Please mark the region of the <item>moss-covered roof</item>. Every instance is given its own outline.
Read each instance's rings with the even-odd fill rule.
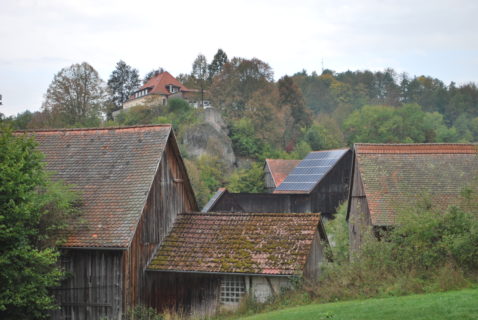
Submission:
[[[461,192],[471,181],[477,177],[478,167],[477,146],[472,144],[355,144],[356,159],[363,184],[369,207],[372,224],[380,226],[392,225],[396,223],[396,217],[400,210],[416,203],[420,198],[427,197],[437,209],[444,209],[458,201]]]
[[[320,214],[249,213],[185,213],[178,216],[173,228],[164,241],[148,267],[149,270],[197,272],[243,273],[279,275],[287,275],[300,274],[303,270],[315,236],[320,219]]]

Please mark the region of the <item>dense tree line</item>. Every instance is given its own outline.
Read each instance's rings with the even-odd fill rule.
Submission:
[[[478,89],[474,83],[459,85],[452,83],[446,85],[441,80],[425,76],[410,77],[406,74],[397,74],[392,68],[377,72],[367,71],[349,71],[337,73],[331,70],[325,70],[320,74],[303,71],[275,80],[273,69],[267,63],[256,58],[228,57],[224,51],[219,49],[209,64],[205,55],[199,54],[192,64],[190,73],[178,75],[178,79],[188,87],[198,89],[201,94],[200,100],[209,99],[225,118],[236,156],[261,163],[265,158],[300,158],[310,151],[349,146],[356,142],[410,143],[443,142],[473,142],[478,140]],[[111,113],[120,108],[122,104],[140,85],[138,70],[119,60],[106,85],[99,77],[95,69],[86,63],[76,64],[61,70],[54,78],[46,94],[42,112],[27,112],[5,119],[18,129],[31,128],[92,126],[107,125],[127,125],[172,122],[178,135],[201,119],[198,111],[174,99],[167,107],[141,106],[112,120]],[[214,177],[215,170],[206,167],[213,166],[221,172],[220,159],[203,160],[191,159],[191,170],[201,170],[209,173],[206,178],[203,174],[197,181],[209,181],[201,183],[205,199],[216,187],[238,180],[227,177]],[[164,69],[160,68],[149,71],[143,79],[143,84]]]

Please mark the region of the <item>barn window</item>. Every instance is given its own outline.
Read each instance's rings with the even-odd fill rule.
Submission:
[[[240,301],[245,292],[245,286],[244,277],[230,276],[226,276],[222,278],[221,285],[220,295],[221,303],[236,303]]]

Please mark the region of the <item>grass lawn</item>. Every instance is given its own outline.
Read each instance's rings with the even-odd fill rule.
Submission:
[[[429,294],[405,296],[401,297],[362,300],[322,304],[316,304],[286,309],[255,315],[243,319],[254,320],[274,319],[301,320],[313,319],[316,320],[328,319],[335,320],[355,319],[378,320],[419,320],[456,319],[464,320],[467,319],[478,319],[478,289],[466,289],[466,290]]]

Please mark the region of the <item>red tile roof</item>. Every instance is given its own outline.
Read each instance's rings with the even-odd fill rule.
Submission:
[[[73,185],[73,189],[79,192],[82,202],[80,222],[67,233],[65,247],[128,247],[135,231],[164,150],[172,130],[170,125],[153,125],[132,127],[27,131],[26,134],[32,134],[39,144],[38,149],[45,154],[46,169],[54,173],[54,177]]]
[[[396,153],[405,154],[476,154],[478,146],[473,144],[355,144],[355,151],[362,154],[392,154]]]
[[[266,164],[268,167],[275,184],[275,187],[278,187],[287,176],[302,160],[295,160],[273,159],[266,159]]]
[[[171,94],[167,88],[168,85],[172,85],[180,88],[180,91],[193,91],[186,87],[168,72],[164,71],[149,80],[141,87],[137,90],[147,89],[145,88],[152,88],[147,94],[158,94],[169,95]]]
[[[402,209],[413,204],[423,196],[428,196],[438,210],[443,210],[458,201],[460,193],[465,186],[478,176],[478,170],[477,145],[471,144],[398,144],[389,145],[381,144],[355,144],[356,159],[367,199],[371,217],[372,224],[381,226],[392,225],[396,223],[396,215]]]
[[[170,233],[166,238],[148,267],[149,270],[195,272],[245,273],[277,275],[287,275],[300,274],[303,270],[319,225],[320,214],[251,213],[189,213],[179,215]]]

